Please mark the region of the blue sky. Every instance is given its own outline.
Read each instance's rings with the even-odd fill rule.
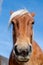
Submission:
[[[15,11],[19,9],[26,8],[28,11],[36,13],[35,14],[35,18],[34,16],[35,23],[33,27],[34,31],[34,37],[33,35],[34,40],[38,43],[42,50],[43,50],[43,0],[0,0],[0,55],[2,55],[8,58],[9,58],[10,53],[12,49],[13,44],[12,39],[12,25],[9,29],[8,26],[8,24],[10,16],[10,12],[11,10]]]

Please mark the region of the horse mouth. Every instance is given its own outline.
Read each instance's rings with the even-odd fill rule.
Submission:
[[[32,53],[28,54],[27,56],[18,55],[14,54],[15,58],[17,62],[28,62],[30,60],[31,54]]]

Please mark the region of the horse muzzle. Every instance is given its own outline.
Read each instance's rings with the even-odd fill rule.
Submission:
[[[24,61],[25,62],[29,60],[32,52],[32,45],[25,44],[27,45],[22,46],[24,45],[18,46],[20,45],[14,45],[13,52],[15,56],[18,61],[22,61],[23,62]]]

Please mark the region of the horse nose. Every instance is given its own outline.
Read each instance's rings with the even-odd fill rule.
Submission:
[[[24,57],[28,55],[28,51],[29,50],[25,49],[20,48],[22,49],[17,49],[17,46],[15,46],[14,49],[16,55],[20,55]]]
[[[28,48],[25,49],[21,48],[22,49],[17,48],[17,46],[14,47],[14,50],[16,55],[20,55],[24,57],[28,55],[32,52],[32,46],[30,45],[29,44]]]

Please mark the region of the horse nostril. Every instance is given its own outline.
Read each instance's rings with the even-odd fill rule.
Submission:
[[[32,52],[32,46],[30,44],[29,48],[29,52]]]
[[[18,54],[19,56],[19,53],[17,49],[17,45],[16,47],[15,45],[14,50],[17,56]]]

